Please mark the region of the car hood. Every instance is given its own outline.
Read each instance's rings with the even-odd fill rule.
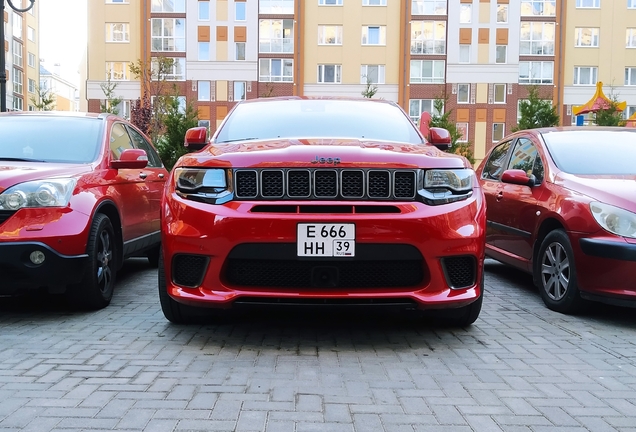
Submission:
[[[451,168],[472,167],[464,157],[444,152],[431,145],[381,142],[352,139],[276,139],[274,140],[244,141],[239,143],[211,144],[198,153],[191,153],[182,158],[180,165],[187,166],[196,165],[250,168],[267,167],[315,167],[336,166],[340,168],[357,168],[372,167],[395,168]]]
[[[595,200],[609,204],[634,212],[636,212],[636,175],[612,176],[582,176],[566,174],[562,173],[557,181],[567,188],[585,195]]]
[[[57,177],[72,177],[92,171],[92,167],[87,164],[61,164],[34,162],[12,162],[0,161],[0,192],[1,192],[14,185],[28,181],[52,178]]]

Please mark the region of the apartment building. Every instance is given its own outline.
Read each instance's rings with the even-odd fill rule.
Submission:
[[[126,66],[140,60],[167,56],[175,60],[174,72],[169,75],[183,99],[193,103],[198,110],[200,122],[214,130],[237,101],[250,98],[289,95],[327,95],[360,97],[365,89],[374,88],[376,97],[398,102],[416,122],[422,111],[434,112],[436,99],[442,100],[463,134],[462,140],[472,145],[478,163],[489,149],[517,124],[519,101],[527,98],[528,85],[539,85],[540,94],[556,104],[564,124],[571,124],[571,105],[585,103],[594,93],[592,74],[608,83],[620,83],[619,93],[630,100],[629,111],[635,107],[636,53],[636,33],[634,0],[195,0],[107,0],[89,3],[89,51],[87,67],[86,107],[95,112],[104,96],[100,85],[109,78],[117,83],[117,95],[125,98],[121,112],[126,115],[131,104],[143,91]],[[580,32],[582,42],[575,40],[575,32]]]
[[[35,96],[36,85],[39,85],[39,53],[38,32],[39,8],[37,2],[26,12],[17,12],[13,8],[6,6],[4,10],[3,22],[4,28],[5,71],[7,79],[7,85],[6,104],[7,110],[35,110],[30,99]],[[15,8],[24,9],[31,3],[24,0],[12,1]]]
[[[55,99],[51,109],[61,111],[78,111],[78,108],[76,98],[77,89],[75,85],[62,77],[59,72],[59,63],[54,66],[53,72],[49,70],[40,64],[40,90],[43,95],[46,91],[46,94],[54,95]]]

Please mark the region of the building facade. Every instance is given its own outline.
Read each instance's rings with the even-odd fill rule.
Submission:
[[[622,100],[628,100],[628,112],[636,107],[636,48],[636,0],[181,0],[109,0],[88,3],[89,31],[84,108],[96,112],[105,96],[101,86],[107,79],[117,83],[117,95],[124,98],[121,111],[126,116],[132,103],[145,91],[137,77],[132,76],[128,65],[163,57],[173,58],[174,66],[168,77],[178,94],[197,108],[200,122],[214,131],[235,103],[243,99],[288,95],[327,95],[360,97],[371,89],[374,97],[395,101],[417,122],[422,111],[451,110],[464,142],[471,144],[477,163],[494,144],[517,125],[519,101],[527,98],[529,84],[538,86],[541,97],[553,100],[564,124],[572,124],[571,106],[584,103],[594,94],[595,78],[614,84]]]

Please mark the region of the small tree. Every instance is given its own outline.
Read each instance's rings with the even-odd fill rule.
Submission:
[[[371,80],[367,75],[366,77],[366,86],[364,90],[361,93],[364,98],[371,98],[377,93],[378,89],[377,85],[373,84]]]
[[[263,98],[272,97],[274,92],[274,87],[272,83],[267,81],[264,85],[262,93],[259,96]]]
[[[165,128],[164,133],[159,139],[157,143],[157,150],[163,162],[167,169],[171,169],[179,158],[187,152],[184,143],[185,136],[187,129],[198,126],[198,119],[197,112],[190,102],[186,102],[185,108],[181,106],[179,98],[177,96],[177,90],[175,87],[175,95],[167,97],[166,111],[162,117]]]
[[[149,135],[150,126],[152,117],[152,111],[148,97],[144,96],[143,98],[139,98],[136,100],[134,105],[131,109],[131,122],[147,135]]]
[[[458,129],[455,123],[451,119],[452,110],[444,111],[446,103],[448,98],[437,98],[433,101],[434,113],[431,113],[431,120],[428,126],[443,128],[449,131],[451,138],[451,146],[448,152],[461,155],[465,157],[469,160],[472,165],[476,162],[471,148],[471,144],[467,142],[458,142],[462,138],[462,134]]]
[[[49,89],[43,89],[39,86],[36,85],[35,90],[35,96],[31,96],[30,100],[35,108],[39,111],[51,111],[55,109],[56,95]]]
[[[105,83],[101,83],[100,86],[106,98],[104,102],[100,104],[100,108],[101,112],[107,113],[111,113],[115,115],[119,115],[119,106],[124,98],[115,96],[115,90],[117,87],[118,83],[114,82],[112,83],[109,72],[107,81]]]
[[[556,107],[553,106],[552,101],[540,98],[538,86],[534,85],[528,87],[528,99],[520,101],[519,105],[520,117],[518,125],[513,127],[512,131],[554,126],[559,125],[559,115],[557,114]]]
[[[597,111],[594,115],[594,121],[596,125],[601,126],[625,126],[626,123],[624,119],[622,111],[619,108],[619,104],[617,96],[612,91],[609,97],[609,103],[607,108],[602,108]]]

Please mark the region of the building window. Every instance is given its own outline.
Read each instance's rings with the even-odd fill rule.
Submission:
[[[106,3],[109,4],[127,4],[128,2],[128,0],[106,0]]]
[[[247,87],[246,82],[238,82],[238,81],[233,83],[233,97],[234,101],[241,101],[246,99],[246,89]]]
[[[36,67],[36,57],[33,53],[29,52],[28,55],[28,66],[31,67]]]
[[[28,80],[28,92],[31,93],[35,93],[36,91],[36,81],[30,78]]]
[[[459,23],[462,24],[468,24],[472,22],[472,4],[461,3],[460,6]]]
[[[629,68],[625,68],[625,85],[628,86],[636,86],[636,67],[627,67]]]
[[[259,82],[293,82],[293,59],[277,59],[261,58],[259,61]]]
[[[106,42],[129,42],[129,23],[106,23]]]
[[[235,1],[235,21],[246,21],[246,3],[244,0],[243,2],[239,2]]]
[[[533,62],[523,62],[519,62],[519,84],[553,84],[554,62],[550,61],[542,62],[537,61]]]
[[[434,104],[434,99],[411,99],[409,102],[409,116],[416,125],[418,123],[421,116],[421,113],[426,112],[430,113],[432,115],[441,115],[444,113],[436,110]]]
[[[318,45],[342,45],[343,26],[335,26],[320,25],[318,28]]]
[[[361,65],[361,76],[360,83],[363,84],[385,84],[385,65]]]
[[[209,61],[210,59],[210,43],[208,42],[198,42],[198,60],[201,61]]]
[[[625,112],[624,110],[625,119],[627,119],[631,117],[632,115],[636,114],[636,106],[627,106]]]
[[[387,4],[387,0],[362,0],[362,5],[365,6],[386,6]]]
[[[496,54],[495,63],[498,64],[503,64],[507,63],[507,46],[505,45],[497,45],[496,48]]]
[[[520,49],[520,55],[554,55],[555,35],[555,23],[539,22],[521,22]]]
[[[470,48],[471,46],[467,44],[460,44],[459,47],[459,63],[470,63]]]
[[[259,0],[259,14],[294,14],[294,0]]]
[[[240,61],[244,61],[246,58],[245,54],[246,48],[246,43],[244,42],[236,42],[236,51],[235,60]]]
[[[186,63],[185,58],[172,58],[173,62],[171,68],[165,72],[164,77],[167,80],[177,81],[181,81],[185,80],[186,70]],[[158,75],[158,67],[159,65],[157,60],[153,58],[152,65],[152,71],[155,77]]]
[[[497,23],[507,23],[508,21],[508,4],[498,4],[497,7]]]
[[[29,41],[31,41],[35,42],[35,29],[29,26],[27,28],[27,37]]]
[[[492,140],[493,142],[497,142],[503,139],[504,138],[505,124],[506,123],[493,123],[492,136]]]
[[[628,28],[626,32],[626,47],[629,48],[636,48],[636,28]]]
[[[176,18],[167,18],[163,19],[155,18],[151,18],[152,34],[152,51],[167,52],[172,52],[176,51],[181,52],[185,52],[186,45],[185,32],[186,19]]]
[[[23,39],[22,38],[23,25],[22,16],[15,13],[13,15],[13,36],[19,39]],[[4,21],[2,21],[2,24],[4,24]]]
[[[362,45],[386,45],[386,26],[362,26]]]
[[[411,11],[412,15],[446,15],[447,11],[446,4],[446,0],[412,0],[412,4]]]
[[[198,101],[210,101],[211,99],[211,85],[210,81],[198,81],[197,83]]]
[[[343,5],[343,0],[318,0],[318,4],[320,5],[324,5],[328,6],[330,5],[339,6]]]
[[[179,13],[185,13],[186,11],[185,4],[186,0],[152,0],[151,12]]]
[[[209,21],[210,19],[210,2],[208,1],[199,1],[198,4],[198,20],[201,21]]]
[[[23,48],[23,44],[16,40],[13,40],[13,62],[15,66],[23,67],[23,58],[22,54]]]
[[[106,80],[116,81],[129,80],[129,70],[127,62],[106,62]]]
[[[627,0],[627,5],[628,9],[636,9],[636,0]]]
[[[293,19],[265,19],[260,21],[259,42],[259,53],[293,53]]]
[[[13,99],[13,110],[16,111],[22,111],[23,109],[23,99],[20,97],[14,96]]]
[[[505,84],[494,84],[493,87],[493,100],[495,104],[502,104],[506,103],[506,95],[507,85]]]
[[[413,21],[411,24],[411,54],[446,54],[446,21]]]
[[[574,67],[574,76],[573,85],[596,85],[597,81],[598,67]]]
[[[600,0],[576,0],[576,8],[600,8]]]
[[[531,1],[521,1],[521,16],[556,16],[556,0],[533,0]]]
[[[599,47],[599,28],[575,28],[575,47]]]
[[[460,104],[466,104],[470,102],[470,84],[457,84],[457,103]]]
[[[13,92],[21,94],[23,91],[23,72],[17,68],[13,68],[12,73],[13,88]]]
[[[410,60],[410,83],[444,83],[445,71],[445,61],[441,60]]]
[[[458,122],[457,124],[456,122],[456,126],[457,132],[461,135],[457,138],[459,142],[468,142],[469,137],[468,136],[468,123],[466,122]]]
[[[341,65],[318,65],[318,83],[341,83]]]

